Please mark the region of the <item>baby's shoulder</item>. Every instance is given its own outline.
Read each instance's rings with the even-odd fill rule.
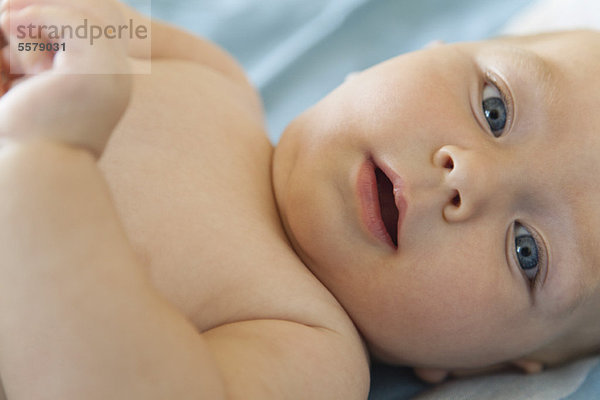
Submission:
[[[319,328],[282,320],[251,320],[221,326],[203,334],[214,355],[233,398],[267,398],[267,394],[273,398],[297,398],[300,393],[302,398],[335,399],[367,399],[369,388],[369,369],[367,353],[364,348],[335,331]]]
[[[238,89],[245,101],[247,101],[262,114],[262,109],[260,96],[250,81],[241,64],[226,50],[215,43],[185,31],[175,26],[157,21],[152,21],[153,40],[152,45],[153,58],[156,54],[155,61],[168,59],[184,61],[209,70],[215,73]]]
[[[362,399],[367,397],[369,386],[369,367],[367,351],[357,331],[349,317],[330,292],[319,282],[285,244],[270,237],[263,237],[260,242],[249,241],[248,245],[252,247],[253,259],[237,265],[237,273],[227,274],[223,288],[228,288],[214,302],[222,311],[221,315],[236,316],[207,330],[204,334],[223,372],[237,374],[230,377],[233,383],[240,370],[244,370],[249,381],[262,381],[277,398],[285,398],[284,392],[291,387],[303,389],[303,398],[329,398]],[[240,398],[265,398],[262,392]]]

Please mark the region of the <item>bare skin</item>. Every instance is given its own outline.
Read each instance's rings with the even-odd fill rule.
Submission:
[[[599,297],[590,285],[583,299],[571,284],[563,298],[543,297],[560,303],[559,311],[574,307],[579,311],[555,325],[557,312],[547,300],[545,311],[531,307],[527,281],[513,260],[507,269],[505,247],[480,255],[496,257],[488,265],[501,265],[493,275],[459,262],[435,275],[415,275],[405,280],[390,267],[377,274],[360,272],[353,263],[371,259],[393,264],[392,250],[368,235],[353,218],[339,218],[340,203],[327,187],[330,175],[348,177],[345,167],[365,155],[361,143],[394,152],[397,124],[369,126],[377,112],[362,108],[366,118],[330,120],[332,127],[351,127],[340,140],[350,151],[328,152],[328,145],[337,141],[335,129],[309,140],[309,159],[294,157],[306,145],[302,135],[287,134],[276,155],[265,134],[260,100],[237,64],[218,47],[163,24],[151,22],[116,2],[87,0],[14,0],[3,3],[14,23],[79,23],[84,18],[103,24],[132,18],[140,24],[152,24],[152,59],[145,59],[140,42],[99,41],[93,49],[76,40],[67,43],[78,51],[52,57],[21,54],[16,59],[28,73],[11,82],[8,93],[0,99],[0,132],[8,141],[0,153],[0,250],[3,254],[0,311],[0,372],[8,399],[53,398],[201,398],[222,399],[366,398],[369,386],[367,346],[382,359],[414,365],[423,379],[440,381],[453,369],[513,363],[529,373],[592,345],[598,327],[590,323]],[[409,197],[431,224],[449,224],[429,232],[441,241],[452,228],[480,239],[493,221],[507,231],[505,217],[534,196],[549,200],[540,186],[519,185],[530,196],[505,196],[496,206],[510,205],[510,213],[487,213],[486,193],[474,191],[472,173],[463,177],[465,154],[489,167],[490,157],[476,157],[447,142],[449,137],[472,149],[477,145],[492,154],[499,149],[467,106],[451,116],[470,129],[443,136],[444,129],[433,129],[426,147],[422,139],[418,98],[413,98],[415,127],[404,131],[434,156],[411,160],[386,153],[389,162],[415,167],[409,183],[420,189],[418,178],[430,169],[417,169],[419,159],[433,160],[437,177],[458,176],[459,188],[450,188],[451,178],[438,188],[435,214]],[[369,86],[388,87],[399,68],[449,82],[442,94],[452,100],[466,92],[464,85],[481,90],[484,85],[466,65],[483,44],[454,47],[381,65],[336,93],[349,90],[357,100]],[[408,228],[428,228],[409,213],[399,255],[417,260],[421,251],[449,260],[446,254],[431,253]],[[292,131],[313,132],[338,108],[335,95],[292,125]],[[593,164],[595,157],[574,157],[581,149],[598,144],[584,120],[566,119],[562,126],[584,134],[575,147],[563,144],[572,158]],[[72,75],[73,68],[146,69],[151,63],[152,75]],[[582,72],[570,81],[560,81],[560,87],[584,89]],[[436,68],[441,58],[462,73],[449,75]],[[503,336],[487,335],[484,326],[510,326]],[[597,277],[586,262],[577,261],[579,276]],[[491,290],[477,290],[465,297],[468,288],[498,289],[507,305],[498,304]],[[505,312],[490,313],[470,299],[483,300]],[[448,208],[448,203],[459,189],[464,208]],[[420,295],[426,286],[449,301]],[[396,93],[391,100],[373,110],[393,111]],[[503,154],[518,156],[509,136]],[[507,168],[503,177],[523,175],[516,168]],[[318,204],[298,204],[296,193]],[[314,178],[296,171],[322,169]],[[347,311],[367,339],[365,346]],[[519,211],[517,217],[539,217],[536,213]],[[443,116],[450,102],[437,101]],[[534,105],[536,98],[523,95],[525,105]],[[585,199],[596,199],[597,191],[585,191]],[[463,304],[448,311],[441,304]],[[432,95],[439,96],[438,86],[431,85]],[[573,66],[559,64],[561,74]],[[414,318],[411,330],[402,324]],[[273,194],[272,169],[278,196]],[[3,32],[11,31],[4,17]],[[569,169],[559,176],[567,182]],[[524,326],[529,334],[516,336]],[[573,282],[555,277],[552,282]],[[532,116],[542,120],[548,112]],[[490,221],[473,218],[485,214]],[[337,181],[336,188],[350,191]],[[581,348],[568,348],[575,341]]]

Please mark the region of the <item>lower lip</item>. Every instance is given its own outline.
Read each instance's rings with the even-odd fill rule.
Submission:
[[[382,219],[379,204],[379,197],[375,173],[375,165],[371,160],[367,160],[359,169],[357,180],[357,190],[359,202],[361,220],[372,236],[389,246],[395,250],[396,248],[389,235]]]

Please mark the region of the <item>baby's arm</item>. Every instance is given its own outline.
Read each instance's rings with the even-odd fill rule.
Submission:
[[[0,247],[3,258],[0,268],[0,349],[0,373],[8,399],[165,399],[196,398],[219,399],[223,396],[221,379],[205,340],[186,319],[157,294],[132,251],[117,216],[108,190],[92,156],[88,151],[44,140],[32,140],[27,143],[4,146],[0,158]]]
[[[0,373],[8,399],[136,399],[223,398],[222,382],[205,340],[186,319],[157,294],[133,253],[117,217],[109,192],[95,161],[126,106],[129,93],[128,77],[124,75],[71,75],[66,73],[73,65],[94,67],[98,63],[118,63],[126,59],[124,50],[118,48],[117,43],[99,42],[92,47],[76,41],[68,41],[66,52],[48,60],[42,57],[23,64],[29,72],[44,69],[15,85],[0,101],[0,135],[9,142],[0,149],[0,277]],[[30,1],[28,7],[19,9],[16,2],[8,5],[12,25],[34,23],[75,25],[89,14],[68,5],[66,1]],[[89,0],[87,5],[97,10],[107,4]],[[7,33],[9,25],[4,17],[2,29]],[[14,35],[8,38],[13,46],[16,40]],[[78,9],[87,1],[77,0]]]

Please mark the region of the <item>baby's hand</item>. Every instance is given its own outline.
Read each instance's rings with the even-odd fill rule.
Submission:
[[[96,156],[100,155],[114,128],[126,109],[130,94],[131,82],[126,41],[106,34],[106,27],[123,25],[119,9],[113,1],[94,0],[5,0],[1,7],[0,27],[3,34],[3,42],[7,44],[2,51],[3,96],[0,100],[0,137],[18,140],[41,137],[90,150]],[[91,26],[100,27],[103,31],[102,37],[91,39]],[[85,24],[88,30],[83,39],[84,28],[79,28],[79,36],[75,30]]]

